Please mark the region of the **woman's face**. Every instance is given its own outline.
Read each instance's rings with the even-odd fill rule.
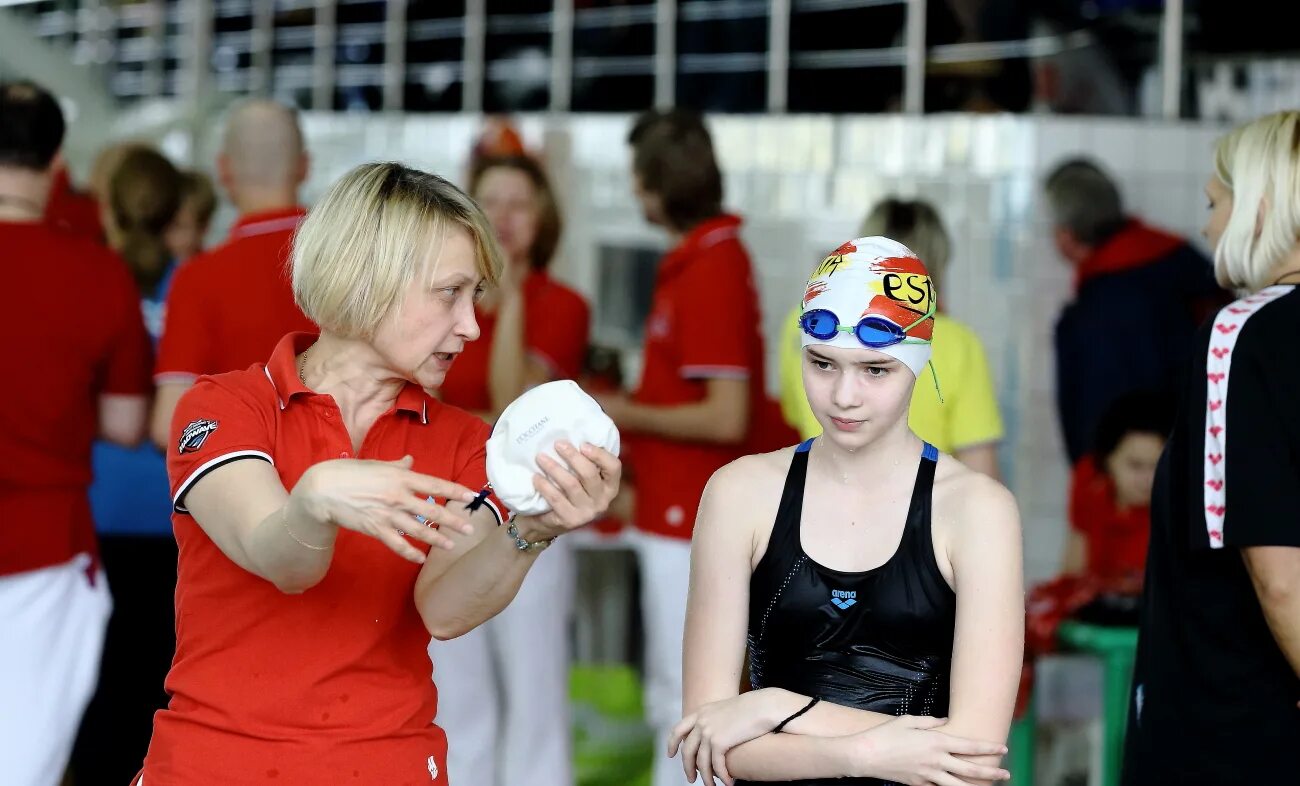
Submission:
[[[537,236],[540,219],[537,190],[528,175],[514,167],[497,166],[487,170],[481,175],[474,196],[487,216],[507,257],[513,262],[524,262],[528,261]]]
[[[871,443],[906,419],[915,378],[908,367],[893,357],[870,349],[854,349],[824,345],[811,345],[803,349],[803,381],[809,404],[827,439],[844,449],[856,449]]]
[[[425,389],[434,389],[441,385],[448,370],[467,342],[477,339],[480,333],[474,313],[474,304],[483,291],[483,279],[479,269],[475,245],[469,233],[463,227],[452,225],[431,243],[425,258],[399,306],[382,321],[372,341],[374,348],[393,372]]]
[[[1217,249],[1220,240],[1227,226],[1233,208],[1233,196],[1231,190],[1216,176],[1211,176],[1204,189],[1208,202],[1209,214],[1205,225],[1202,230],[1202,234],[1209,244],[1211,249]]]
[[[179,262],[184,262],[197,254],[202,248],[202,242],[207,230],[206,226],[200,223],[196,207],[191,199],[186,199],[182,203],[173,220],[164,233],[164,241],[173,259]]]
[[[1115,486],[1116,502],[1120,507],[1146,506],[1150,504],[1155,471],[1164,447],[1164,439],[1155,433],[1131,432],[1124,436],[1111,454],[1107,457],[1105,469]]]

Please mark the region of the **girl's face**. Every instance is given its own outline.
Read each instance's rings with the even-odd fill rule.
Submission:
[[[1121,508],[1145,506],[1150,504],[1155,471],[1165,444],[1164,438],[1156,434],[1141,432],[1130,432],[1124,436],[1111,454],[1106,458],[1104,469],[1114,484],[1117,504]]]
[[[916,378],[908,367],[893,357],[867,348],[855,349],[815,344],[803,348],[803,380],[810,407],[823,429],[824,437],[843,449],[854,450],[869,444],[900,423],[906,423],[910,399]]]

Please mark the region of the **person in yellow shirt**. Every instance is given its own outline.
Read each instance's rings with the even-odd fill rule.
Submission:
[[[916,384],[912,395],[909,419],[910,428],[921,438],[970,467],[998,479],[997,446],[1004,432],[987,359],[981,342],[969,327],[939,312],[934,321],[931,361],[935,375],[941,384],[942,402],[935,384]],[[926,264],[937,291],[950,256],[950,239],[936,210],[927,202],[890,199],[883,200],[868,214],[859,235],[889,237],[914,250]],[[822,432],[807,403],[802,380],[802,351],[798,319],[801,307],[796,306],[783,323],[780,341],[780,389],[782,414],[805,440]]]

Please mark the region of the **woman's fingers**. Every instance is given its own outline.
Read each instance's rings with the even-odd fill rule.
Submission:
[[[960,759],[952,756],[947,756],[942,766],[945,770],[955,776],[967,781],[980,780],[1003,781],[1010,779],[1010,773],[1001,767],[981,764]]]
[[[564,493],[565,497],[573,503],[575,507],[580,506],[589,501],[590,497],[578,476],[564,465],[545,454],[540,454],[537,458],[538,465],[547,479]]]
[[[685,737],[695,725],[695,715],[684,717],[673,729],[668,742],[667,756],[671,758],[675,756]]]
[[[436,526],[442,528],[446,528],[467,536],[474,532],[474,527],[466,512],[459,511],[439,505],[426,499],[412,496],[401,507],[413,517],[420,517],[411,523],[415,526],[428,527]]]
[[[455,543],[437,529],[423,525],[402,513],[389,511],[385,515],[385,521],[388,527],[400,537],[405,536],[434,548],[449,550],[454,549]]]
[[[600,467],[568,442],[561,441],[556,443],[555,447],[559,455],[568,464],[569,468],[576,477],[586,494],[594,500],[599,499],[604,489],[605,482],[602,478]]]
[[[705,786],[716,786],[714,776],[712,762],[712,740],[703,740],[696,756],[696,769],[701,776],[702,782]]]
[[[417,564],[423,564],[425,560],[425,555],[402,537],[396,529],[381,524],[375,528],[374,536],[403,558]]]
[[[935,786],[969,786],[971,785],[945,772],[936,772],[929,776],[929,783]]]
[[[727,786],[733,786],[733,781],[726,767],[726,752],[715,746],[712,754],[714,774]]]
[[[585,442],[581,448],[581,453],[598,466],[601,475],[607,479],[612,479],[616,481],[621,477],[621,463],[617,456],[604,449]]]
[[[944,747],[949,754],[968,756],[981,755],[1004,755],[1008,750],[1004,744],[975,740],[946,734],[942,734]]]
[[[534,487],[543,497],[552,509],[549,515],[553,515],[554,522],[564,529],[569,530],[587,523],[581,511],[576,507],[567,494],[545,475],[534,475],[533,481]]]
[[[441,498],[468,503],[475,498],[477,493],[458,483],[416,472],[404,471],[398,480],[412,493],[424,497],[430,497]]]
[[[699,727],[695,726],[687,737],[682,748],[681,761],[684,773],[689,783],[694,783],[697,770],[696,763],[696,757],[702,741],[702,733]]]

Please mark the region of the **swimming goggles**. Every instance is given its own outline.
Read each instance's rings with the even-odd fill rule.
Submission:
[[[820,341],[829,341],[839,332],[853,333],[863,346],[874,349],[892,346],[902,343],[930,343],[928,339],[912,338],[907,335],[909,331],[935,315],[935,302],[932,298],[930,307],[921,317],[905,328],[886,318],[876,315],[866,315],[855,325],[841,325],[838,318],[832,311],[825,309],[813,309],[802,313],[799,318],[800,327],[809,336]]]

